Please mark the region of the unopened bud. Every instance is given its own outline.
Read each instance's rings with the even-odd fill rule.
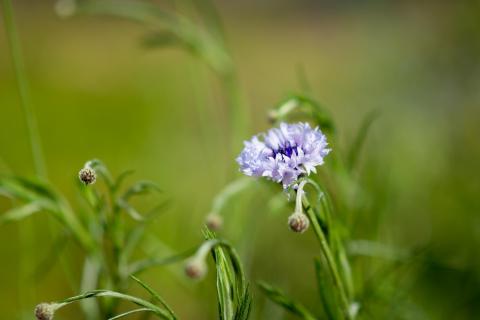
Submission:
[[[278,112],[275,110],[270,110],[268,113],[267,117],[269,122],[269,123],[274,124],[277,120],[278,116]]]
[[[185,272],[188,277],[194,279],[200,279],[204,277],[207,272],[207,266],[205,261],[199,257],[194,257],[190,259],[186,262],[185,268]]]
[[[217,231],[221,229],[223,225],[223,220],[222,216],[216,213],[210,213],[206,218],[205,223],[209,229],[214,230],[212,231]]]
[[[308,229],[309,225],[309,220],[307,216],[304,213],[300,212],[294,212],[288,219],[288,224],[290,229],[295,232],[302,233],[306,231]]]
[[[54,314],[56,309],[55,304],[47,303],[40,303],[42,304],[37,305],[35,309],[35,316],[37,320],[51,320],[54,318]]]
[[[89,185],[95,183],[96,181],[96,174],[95,170],[89,167],[83,167],[79,172],[79,178],[85,185]]]

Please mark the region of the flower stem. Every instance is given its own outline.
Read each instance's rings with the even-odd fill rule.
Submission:
[[[333,278],[333,282],[338,292],[343,306],[345,317],[348,319],[352,319],[349,311],[350,305],[339,273],[338,268],[332,253],[328,244],[324,233],[321,228],[316,215],[307,198],[303,195],[303,203],[304,209],[307,213],[318,241],[320,245],[321,249]]]
[[[13,8],[10,0],[3,0],[3,10],[4,22],[13,63],[14,70],[20,97],[20,102],[27,126],[29,143],[30,145],[36,173],[39,177],[46,178],[46,169],[42,153],[36,119],[33,110],[30,98],[30,93],[25,71],[25,67],[23,62],[18,34],[14,20]]]

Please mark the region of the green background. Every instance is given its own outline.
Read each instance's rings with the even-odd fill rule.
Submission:
[[[289,93],[301,88],[298,69],[304,70],[315,96],[332,112],[338,128],[338,140],[332,152],[344,150],[350,145],[365,113],[377,109],[380,115],[370,131],[357,173],[369,209],[356,208],[358,227],[352,233],[356,239],[378,238],[402,248],[427,250],[423,259],[402,273],[398,295],[407,298],[409,309],[398,313],[395,308],[405,308],[392,297],[386,304],[392,311],[391,319],[475,319],[480,311],[480,172],[480,6],[475,1],[322,1],[217,1],[248,113],[248,136],[268,128],[267,111]],[[150,229],[173,250],[183,250],[201,242],[203,217],[209,212],[213,196],[238,173],[230,145],[228,111],[219,80],[203,62],[177,48],[146,49],[140,44],[146,28],[136,24],[104,16],[77,16],[64,20],[55,15],[52,1],[13,1],[50,181],[75,204],[80,200],[74,183],[78,171],[88,159],[101,158],[116,175],[126,169],[136,169],[135,178],[157,181],[173,205]],[[316,247],[312,235],[297,236],[286,229],[287,211],[272,215],[262,203],[266,199],[252,195],[239,198],[231,205],[232,219],[225,217],[228,233],[222,235],[241,247],[243,239],[256,236],[244,261],[251,281],[264,279],[280,286],[313,309],[318,309],[311,257]],[[0,226],[0,319],[31,319],[35,303],[73,296],[58,256],[53,269],[38,279],[32,276],[37,266],[49,253],[57,226],[41,214],[25,222]],[[3,24],[0,33],[0,171],[33,176],[33,167]],[[213,319],[216,312],[213,269],[205,281],[194,283],[179,275],[182,265],[148,271],[143,279],[161,293],[183,319]],[[271,304],[255,289],[254,319],[290,319],[280,309]],[[81,253],[73,243],[62,252],[73,263],[74,277],[80,277]],[[58,319],[83,319],[77,305],[59,312]],[[191,5],[179,1],[178,10],[188,15],[192,12]],[[0,210],[7,210],[10,201],[1,199]],[[240,140],[234,152],[241,152]]]

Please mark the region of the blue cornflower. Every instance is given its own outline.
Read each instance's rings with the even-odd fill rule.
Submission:
[[[245,141],[245,146],[243,150],[236,160],[239,163],[241,172],[248,176],[265,177],[278,183],[282,183],[284,188],[286,188],[296,181],[302,175],[308,175],[312,172],[317,172],[315,167],[324,164],[324,157],[332,150],[327,148],[326,136],[322,133],[318,127],[313,129],[306,123],[289,124],[285,123],[281,123],[279,128],[272,128],[267,133],[263,133],[253,137],[250,141]]]

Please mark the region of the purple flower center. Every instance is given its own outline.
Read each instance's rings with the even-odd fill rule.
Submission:
[[[281,123],[279,128],[274,128],[265,133],[253,137],[250,141],[246,141],[244,148],[238,157],[237,160],[243,173],[249,176],[263,177],[283,184],[283,187],[286,188],[304,175],[308,176],[311,172],[316,172],[315,167],[322,165],[325,157],[330,151],[327,147],[326,137],[322,133],[319,128],[311,128],[309,124],[305,123],[289,124]]]
[[[294,152],[296,156],[297,154],[297,147],[295,146],[291,146],[288,142],[285,146],[281,146],[280,148],[276,150],[272,150],[273,152],[273,157],[275,158],[277,154],[284,155],[290,158]]]

